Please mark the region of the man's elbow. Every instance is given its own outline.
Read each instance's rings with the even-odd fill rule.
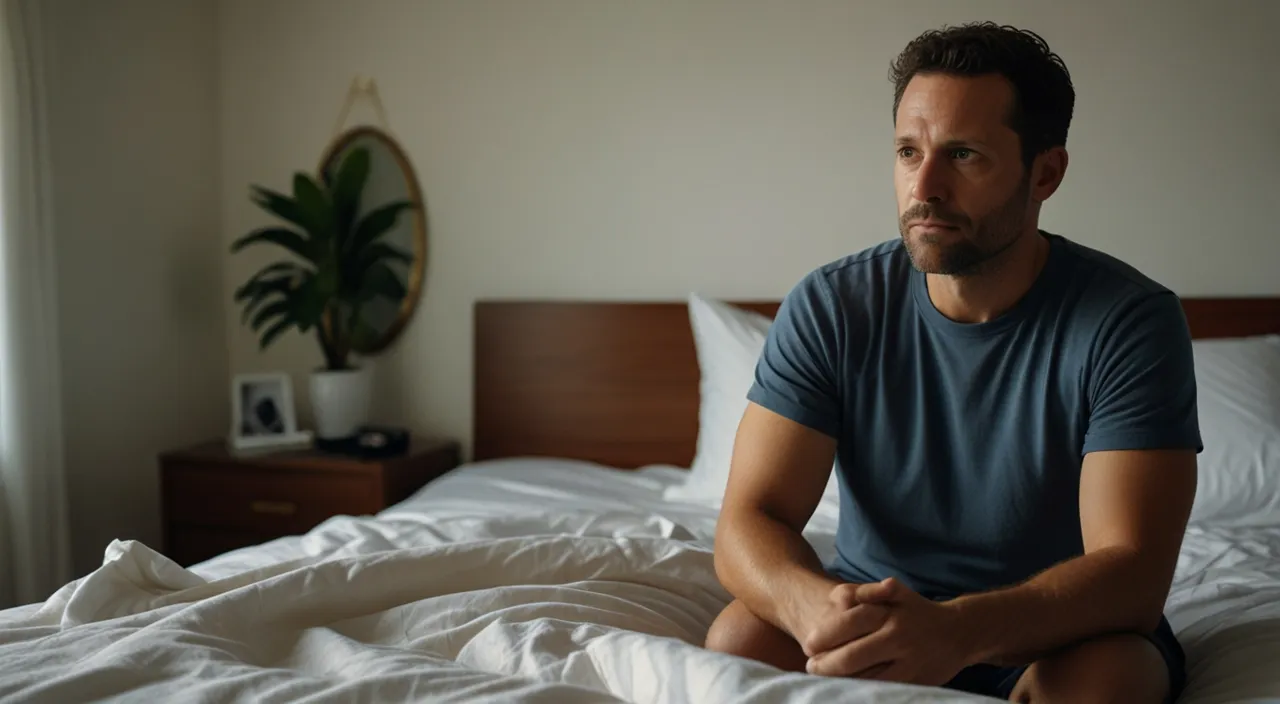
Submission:
[[[729,564],[729,560],[725,556],[725,551],[720,549],[717,542],[717,547],[714,552],[713,557],[714,570],[717,578],[721,585],[732,594],[734,592],[733,585],[733,576],[732,569]]]
[[[736,594],[737,558],[738,551],[733,549],[735,527],[732,514],[722,512],[716,527],[713,552],[713,564],[716,576],[721,585],[732,594]]]
[[[1130,612],[1132,620],[1128,627],[1139,633],[1151,633],[1156,630],[1164,616],[1164,611],[1169,590],[1170,580],[1163,578],[1163,570],[1160,565],[1152,564],[1152,560],[1136,553],[1128,555],[1131,566],[1143,577],[1133,580],[1130,588],[1134,590],[1129,601],[1132,605]]]

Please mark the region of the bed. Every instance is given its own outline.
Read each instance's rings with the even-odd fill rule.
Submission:
[[[868,702],[975,702],[983,699],[939,689],[792,674],[699,648],[707,627],[730,598],[715,579],[710,556],[717,504],[680,492],[697,457],[705,397],[687,303],[553,302],[486,301],[475,305],[473,460],[376,516],[336,516],[306,533],[235,551],[185,569],[138,541],[114,541],[107,547],[102,567],[38,604],[0,612],[0,701],[61,702],[95,700],[209,701]],[[1280,699],[1280,517],[1274,477],[1258,472],[1280,458],[1267,412],[1280,387],[1240,373],[1261,348],[1235,346],[1242,338],[1279,346],[1280,298],[1184,300],[1193,334],[1206,350],[1206,408],[1250,412],[1220,428],[1236,448],[1263,438],[1238,456],[1215,455],[1210,485],[1187,532],[1167,612],[1188,653],[1190,682],[1182,701],[1199,704]],[[824,559],[832,552],[838,501],[826,495],[804,533]],[[733,308],[767,319],[777,303],[754,301]]]

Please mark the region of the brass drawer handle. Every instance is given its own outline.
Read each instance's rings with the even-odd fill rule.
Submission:
[[[295,514],[297,511],[297,504],[290,502],[256,500],[251,502],[250,507],[254,513],[288,516]]]

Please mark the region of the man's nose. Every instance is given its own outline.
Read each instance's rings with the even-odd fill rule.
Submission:
[[[922,162],[915,175],[916,176],[911,195],[916,200],[920,202],[944,202],[949,200],[948,165],[944,159],[936,156],[928,156]]]

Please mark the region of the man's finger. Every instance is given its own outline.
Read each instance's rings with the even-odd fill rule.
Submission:
[[[890,637],[884,630],[879,630],[871,634],[809,658],[805,670],[810,674],[829,676],[848,676],[852,674],[867,671],[876,666],[888,663],[895,659],[896,653],[892,652]]]
[[[859,603],[869,602],[874,603],[882,603],[889,602],[901,597],[904,587],[897,579],[891,577],[879,582],[864,584],[858,587],[855,593],[855,597]]]
[[[834,587],[829,595],[829,599],[832,604],[838,608],[843,609],[850,609],[857,605],[856,592],[860,584],[845,583]]]
[[[850,609],[838,612],[819,626],[820,627],[807,636],[801,644],[806,655],[813,656],[835,648],[839,646],[872,633],[879,629],[888,618],[889,611],[887,607],[871,604],[860,604]]]

